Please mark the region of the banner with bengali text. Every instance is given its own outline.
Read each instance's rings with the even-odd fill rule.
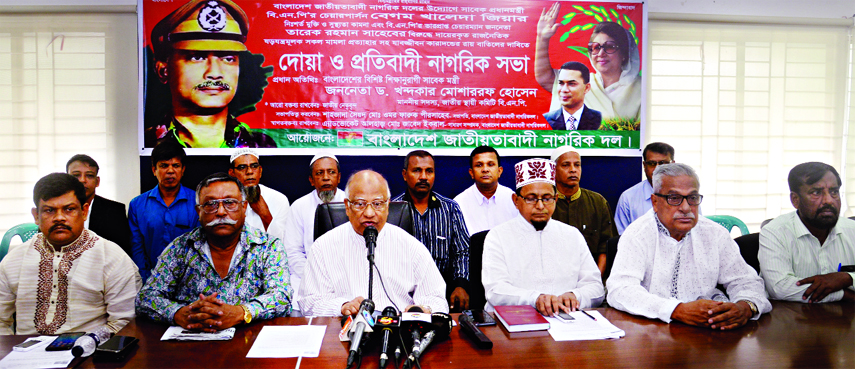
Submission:
[[[352,155],[371,149],[395,151],[421,149],[455,152],[487,144],[501,150],[525,150],[525,156],[565,145],[594,150],[596,155],[638,155],[645,116],[641,55],[646,34],[646,13],[642,2],[483,0],[330,0],[325,2],[300,0],[140,0],[140,41],[143,46],[140,79],[139,145],[142,153],[167,140],[177,141],[197,154],[227,154],[229,147],[279,148],[275,154],[303,154],[312,149],[325,148]],[[588,83],[576,83],[588,75]]]

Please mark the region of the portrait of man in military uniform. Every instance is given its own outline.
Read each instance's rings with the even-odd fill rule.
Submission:
[[[148,58],[146,91],[144,144],[147,148],[168,140],[189,148],[277,147],[274,141],[269,135],[254,131],[246,124],[235,118],[244,113],[255,110],[255,104],[260,101],[273,67],[263,67],[264,55],[250,53],[245,44],[249,28],[247,16],[239,6],[228,0],[191,0],[156,23],[151,33],[152,58]]]

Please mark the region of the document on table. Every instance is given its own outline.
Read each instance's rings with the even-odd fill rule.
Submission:
[[[232,340],[236,330],[234,327],[211,333],[199,332],[186,330],[182,327],[178,326],[170,326],[161,338],[162,341],[168,340],[189,341],[203,341],[226,340]]]
[[[625,332],[612,324],[596,310],[586,310],[586,312],[598,320],[594,320],[580,311],[572,312],[569,314],[576,319],[566,323],[551,317],[546,317],[550,324],[550,328],[548,331],[555,341],[588,340],[611,339],[620,338],[625,336]]]
[[[263,327],[248,353],[246,358],[279,358],[302,357],[318,357],[327,325],[274,326],[268,325]]]
[[[45,349],[57,336],[41,336],[34,339],[41,339],[42,342],[34,346],[28,351],[21,352],[13,350],[0,361],[0,368],[65,368],[73,361],[74,357],[70,350],[56,351],[46,351]]]

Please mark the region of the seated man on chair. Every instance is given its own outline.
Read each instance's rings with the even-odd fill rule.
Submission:
[[[726,229],[714,222],[698,215],[698,209],[703,197],[699,192],[699,178],[689,165],[678,163],[658,165],[653,174],[653,209],[627,227],[620,239],[617,254],[607,284],[609,304],[616,309],[651,318],[657,318],[667,323],[676,320],[687,324],[719,330],[736,329],[772,309],[763,288],[763,281],[741,256],[737,246]],[[716,288],[717,283],[725,286],[727,297]]]
[[[832,166],[817,162],[797,164],[790,172],[788,178],[791,202],[797,211],[779,216],[762,228],[760,233],[758,258],[767,291],[772,299],[805,302],[855,301],[855,291],[853,287],[855,273],[838,271],[840,266],[855,266],[855,221],[839,217],[841,204],[840,189],[842,182],[838,173]]]
[[[349,223],[342,224],[317,239],[308,252],[308,262],[305,279],[299,293],[299,300],[305,316],[342,316],[355,314],[363,300],[368,297],[369,267],[366,244],[363,233],[370,225],[377,229],[373,286],[375,307],[380,310],[387,306],[396,306],[399,312],[411,305],[418,305],[426,312],[449,312],[445,296],[446,285],[428,250],[418,240],[402,229],[386,222],[388,214],[390,194],[388,184],[380,174],[368,169],[353,174],[347,182],[345,203]]]
[[[511,195],[520,215],[497,226],[487,234],[484,245],[482,274],[488,305],[531,305],[544,315],[551,316],[561,311],[568,312],[579,309],[599,306],[605,296],[600,272],[591,256],[584,238],[577,228],[551,218],[555,208],[556,191],[555,184],[555,163],[544,159],[531,159],[516,164],[516,193]]]
[[[239,180],[224,173],[215,173],[202,180],[196,190],[198,215],[200,226],[178,237],[169,244],[158,259],[151,276],[140,291],[136,304],[137,313],[157,321],[208,332],[220,330],[255,320],[286,316],[291,310],[291,293],[287,257],[280,240],[258,229],[245,224],[245,213],[248,207],[243,186]]]
[[[142,282],[136,266],[128,255],[116,244],[83,227],[88,211],[84,186],[73,176],[63,173],[52,173],[39,180],[34,187],[33,198],[36,207],[31,210],[40,232],[27,242],[12,249],[0,263],[0,334],[51,335],[80,331],[93,332],[103,327],[116,334],[134,317],[134,298]]]

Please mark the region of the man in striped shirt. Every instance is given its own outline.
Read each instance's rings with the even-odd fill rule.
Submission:
[[[855,265],[855,221],[839,217],[841,179],[838,173],[832,166],[817,162],[797,164],[790,172],[788,178],[791,203],[798,211],[779,216],[761,229],[758,257],[762,275],[765,281],[766,289],[772,299],[807,302],[855,301],[853,286],[854,273],[841,271],[842,267]]]
[[[448,306],[444,297],[445,284],[429,253],[419,241],[402,229],[386,222],[389,210],[388,205],[390,195],[387,181],[375,171],[363,170],[351,176],[347,183],[345,205],[349,223],[340,225],[317,239],[308,252],[308,264],[303,285],[298,293],[301,307],[305,316],[341,316],[356,314],[364,298],[369,297],[374,301],[378,311],[388,306],[395,306],[399,312],[412,305],[418,305],[426,312],[448,312]],[[373,280],[373,296],[368,296],[369,265],[365,240],[362,234],[369,225],[378,229],[374,258],[376,267]]]
[[[454,201],[432,191],[435,178],[435,166],[433,157],[428,151],[416,150],[409,153],[405,159],[402,174],[408,190],[391,201],[405,201],[410,203],[414,224],[415,237],[425,245],[430,252],[447,285],[446,295],[452,311],[469,309],[469,234],[459,205]]]

